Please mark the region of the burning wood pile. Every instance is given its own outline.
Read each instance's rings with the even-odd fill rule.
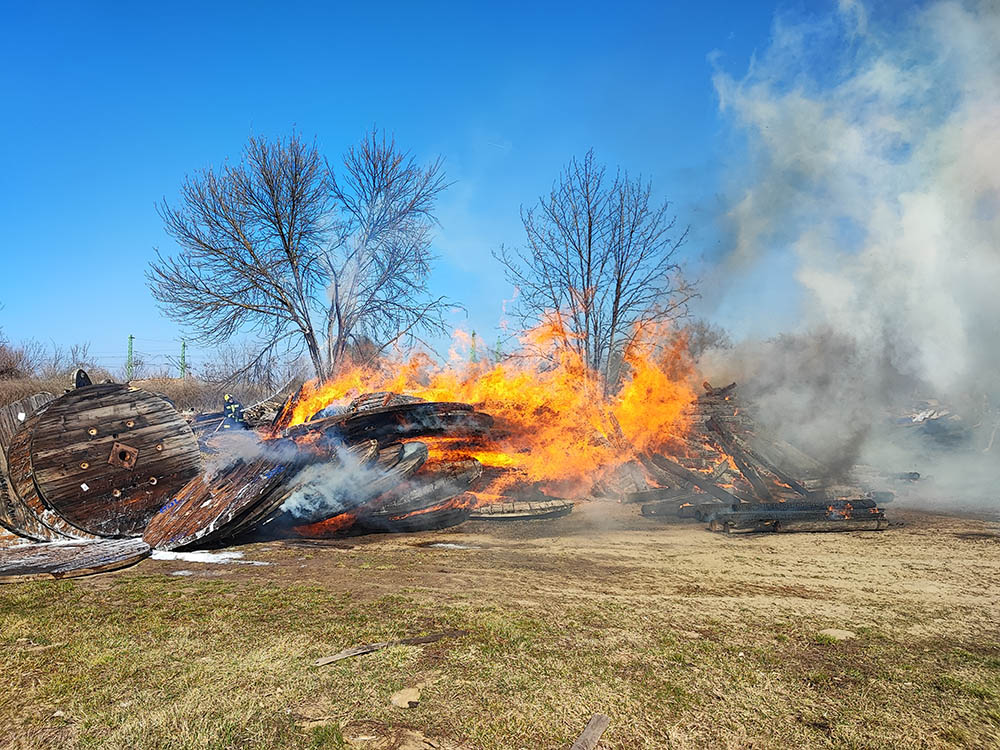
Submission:
[[[387,390],[340,399],[338,390],[301,391],[271,415],[257,408],[249,424],[240,405],[229,399],[223,413],[183,416],[163,397],[118,383],[91,385],[84,375],[75,388],[58,397],[40,393],[0,411],[0,547],[0,579],[95,572],[130,564],[155,549],[170,550],[223,545],[241,538],[321,537],[349,532],[409,532],[453,526],[469,519],[517,520],[559,517],[572,511],[573,503],[561,496],[640,503],[643,516],[697,519],[720,531],[863,530],[885,528],[884,514],[878,505],[892,496],[826,482],[821,467],[787,445],[764,441],[735,400],[735,384],[686,399],[680,387],[663,398],[652,385],[608,405],[576,392],[577,409],[563,413],[549,402],[527,410],[487,395],[471,401],[499,414],[495,417],[462,400],[428,400]],[[643,398],[670,416],[643,415],[629,399]]]
[[[869,491],[858,485],[830,482],[830,472],[810,457],[786,443],[767,440],[754,432],[754,424],[736,398],[736,383],[718,389],[705,382],[705,393],[692,404],[686,446],[675,457],[651,453],[640,457],[641,463],[658,488],[628,493],[625,501],[642,503],[641,515],[652,517],[694,518],[708,523],[711,530],[724,532],[878,530],[888,526],[879,504],[893,500],[893,493]]]

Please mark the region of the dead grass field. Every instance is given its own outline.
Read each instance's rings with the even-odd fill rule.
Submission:
[[[504,525],[477,523],[434,533],[246,545],[244,557],[271,565],[216,565],[148,560],[128,570],[97,578],[0,586],[0,746],[7,748],[529,748],[567,748],[594,711],[612,717],[601,748],[994,748],[1000,746],[1000,523],[894,511],[906,527],[871,533],[729,537],[708,533],[695,524],[665,525],[638,517],[634,508],[592,503],[557,521]],[[447,629],[468,629],[468,636],[418,647],[398,647],[316,668],[312,661],[353,645]],[[419,685],[423,696],[416,709],[395,708],[388,699],[395,690]],[[855,631],[856,639],[835,642],[817,633],[831,627]],[[460,543],[473,549],[430,547],[436,542]],[[438,744],[415,741],[422,733]]]

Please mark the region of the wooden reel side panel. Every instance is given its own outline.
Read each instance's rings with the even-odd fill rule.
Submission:
[[[46,407],[44,406],[25,422],[20,430],[14,435],[8,448],[8,458],[11,486],[15,500],[21,505],[19,518],[29,531],[32,538],[44,541],[52,541],[75,538],[94,537],[68,523],[44,504],[39,495],[32,471],[30,451],[31,434]]]
[[[45,530],[37,519],[30,514],[18,498],[11,479],[7,455],[10,442],[16,433],[36,410],[53,399],[53,393],[42,392],[0,408],[0,526],[23,537],[38,540],[44,540],[48,538]]]
[[[114,540],[102,539],[63,544],[30,544],[0,551],[0,584],[50,578],[68,578],[115,570],[137,563],[150,554],[150,547],[140,539],[126,539]]]
[[[200,472],[201,462],[197,441],[185,420],[161,397],[117,383],[80,387],[51,402],[40,416],[31,434],[31,465],[38,491],[44,503],[75,526],[94,534],[106,536],[128,536],[140,534],[150,519],[176,491]]]

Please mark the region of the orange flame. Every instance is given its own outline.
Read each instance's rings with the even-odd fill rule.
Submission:
[[[691,384],[691,366],[684,338],[661,330],[648,330],[622,355],[628,374],[618,392],[607,394],[603,377],[587,367],[570,342],[571,336],[557,317],[525,334],[523,351],[497,364],[454,361],[447,367],[438,367],[422,353],[402,362],[383,362],[376,367],[346,369],[325,383],[309,382],[279,420],[282,428],[303,423],[323,408],[375,391],[391,391],[430,400],[466,402],[493,416],[496,424],[490,436],[461,451],[462,455],[477,458],[489,470],[497,470],[482,491],[497,494],[514,482],[532,483],[557,494],[587,492],[594,482],[641,453],[664,450],[682,439],[687,429],[685,411],[696,396]],[[447,457],[448,441],[429,441],[434,457]]]

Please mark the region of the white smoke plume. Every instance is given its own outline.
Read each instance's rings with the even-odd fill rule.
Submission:
[[[803,301],[800,319],[787,336],[766,342],[744,342],[725,365],[705,363],[721,371],[715,377],[754,382],[765,418],[825,446],[828,459],[857,457],[913,463],[928,458],[885,443],[885,418],[893,406],[924,395],[949,403],[989,437],[1000,400],[1000,5],[994,2],[938,2],[911,7],[891,18],[853,0],[843,0],[824,17],[805,20],[775,22],[771,43],[740,79],[718,69],[714,78],[721,110],[745,143],[748,159],[733,180],[734,199],[724,221],[731,248],[724,271],[733,276],[792,256],[794,271],[787,287]],[[969,469],[1000,463],[993,457],[963,465],[960,477],[996,498],[995,469]],[[765,317],[774,301],[762,298],[743,315]],[[934,466],[943,477],[945,462]]]

